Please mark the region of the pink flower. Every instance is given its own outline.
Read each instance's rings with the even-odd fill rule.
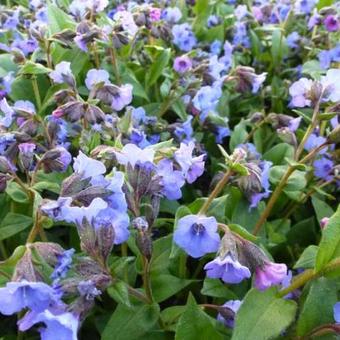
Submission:
[[[161,9],[159,8],[152,7],[150,10],[149,14],[150,18],[150,19],[152,22],[159,21],[161,17]]]
[[[260,290],[264,290],[274,285],[280,284],[287,274],[287,266],[284,264],[279,264],[271,262],[266,262],[262,268],[258,267],[256,270],[255,285],[256,288]]]
[[[325,229],[327,226],[330,219],[327,217],[325,217],[320,220],[320,225],[321,229]]]

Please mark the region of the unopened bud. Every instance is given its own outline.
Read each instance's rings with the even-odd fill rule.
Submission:
[[[142,232],[138,232],[136,239],[136,243],[138,248],[144,257],[145,257],[149,260],[151,259],[152,253],[152,241],[150,235],[147,233]]]
[[[18,145],[19,151],[19,163],[22,169],[24,170],[28,170],[30,169],[33,162],[34,152],[35,148],[36,150],[36,145],[32,143],[22,143]]]
[[[43,167],[45,172],[49,173],[54,171],[59,172],[65,172],[68,166],[71,162],[72,158],[71,154],[64,148],[62,147],[58,147],[53,149],[46,152],[42,157],[40,161]]]
[[[325,229],[327,226],[329,222],[330,218],[326,217],[322,218],[320,221],[320,225],[321,229]]]

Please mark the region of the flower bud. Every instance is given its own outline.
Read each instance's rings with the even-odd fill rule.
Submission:
[[[15,172],[16,170],[15,166],[4,156],[0,156],[0,173],[4,173],[3,174]]]
[[[112,191],[109,190],[100,186],[91,186],[73,195],[73,199],[87,206],[90,205],[93,200],[98,197],[100,198],[104,198],[112,194]]]
[[[54,40],[57,40],[63,47],[67,48],[71,48],[73,44],[73,39],[75,38],[76,34],[75,32],[69,29],[64,29],[63,31],[53,34],[54,35],[50,38]]]
[[[264,118],[264,114],[261,112],[255,112],[251,115],[250,120],[251,123],[256,123],[261,122]]]
[[[260,290],[264,290],[270,287],[270,286],[280,284],[287,274],[287,266],[284,264],[279,264],[268,261],[261,267],[256,268],[255,287]]]
[[[138,232],[136,239],[136,243],[138,248],[142,254],[142,255],[148,259],[148,262],[151,258],[152,254],[152,242],[151,238],[149,234],[144,232]]]
[[[19,164],[23,171],[24,170],[30,170],[32,163],[33,163],[34,151],[36,149],[36,145],[32,143],[22,143],[18,145],[19,151]]]
[[[337,144],[338,143],[340,143],[340,125],[337,125],[331,132],[328,137],[329,142]]]
[[[75,173],[72,174],[72,175],[68,177],[62,182],[60,196],[63,197],[71,197],[88,187],[91,180],[91,178],[83,179],[82,178],[79,174]]]
[[[84,116],[86,120],[87,121],[92,124],[98,123],[104,121],[105,117],[105,115],[103,111],[98,107],[94,105],[88,105],[88,106],[85,112]]]
[[[261,177],[261,170],[259,166],[257,164],[253,163],[246,163],[244,164],[250,174],[247,176],[240,176],[237,180],[239,186],[242,191],[248,196],[252,194],[252,193],[256,193],[261,192],[262,188]]]
[[[320,221],[320,225],[321,229],[325,229],[327,226],[329,222],[330,218],[326,217],[322,218]]]
[[[72,156],[71,155],[65,148],[61,147],[58,147],[53,149],[46,152],[42,157],[40,161],[43,167],[45,172],[48,173],[55,171],[58,172],[65,172],[72,160]]]
[[[276,130],[279,138],[284,142],[291,145],[296,146],[297,144],[297,142],[295,134],[287,127],[283,127]]]
[[[149,226],[148,222],[146,221],[145,217],[138,217],[132,220],[132,226],[139,231],[144,232],[146,232],[148,230]]]

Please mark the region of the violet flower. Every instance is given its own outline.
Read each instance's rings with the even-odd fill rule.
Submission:
[[[276,285],[280,284],[287,274],[287,266],[284,264],[279,264],[271,262],[266,262],[262,267],[258,267],[256,270],[255,279],[255,287],[260,290],[264,290],[272,286],[272,285]]]
[[[179,73],[179,74],[183,74],[190,70],[192,66],[192,62],[190,58],[188,56],[184,55],[183,56],[177,57],[175,58],[173,67],[175,71]]]
[[[217,320],[221,322],[226,326],[230,328],[233,328],[236,314],[241,306],[242,305],[242,301],[238,300],[230,300],[223,304],[222,308],[224,307],[233,312],[231,315],[222,315],[220,312],[217,316]]]

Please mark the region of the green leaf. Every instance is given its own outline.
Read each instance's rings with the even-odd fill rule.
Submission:
[[[252,242],[256,242],[258,239],[258,238],[249,232],[244,228],[238,224],[228,224],[229,229],[234,232],[246,239]]]
[[[333,259],[340,255],[340,204],[337,210],[334,215],[333,214],[328,223],[326,228],[322,232],[322,236],[321,241],[319,245],[319,249],[317,253],[316,262],[316,267],[315,267],[317,271],[321,270],[325,265]]]
[[[135,306],[130,308],[122,304],[119,304],[104,329],[101,339],[104,340],[134,340],[138,339],[152,329],[156,324],[159,317],[159,306],[156,304],[148,304]]]
[[[208,340],[206,339],[222,340],[222,337],[215,328],[212,319],[205,313],[204,313],[196,303],[192,295],[190,293],[187,303],[185,312],[181,316],[178,322],[176,330],[175,340]]]
[[[167,329],[169,329],[175,332],[175,327],[178,320],[187,307],[185,306],[172,306],[165,309],[161,312],[161,318]]]
[[[232,340],[243,340],[248,339],[251,333],[251,340],[263,340],[275,338],[281,334],[294,320],[297,307],[295,302],[276,297],[277,288],[270,288],[263,292],[253,288],[247,294],[236,316],[234,332],[233,333]]]
[[[302,69],[302,73],[310,76],[316,80],[319,80],[321,76],[324,72],[320,65],[320,62],[316,60],[310,60],[303,64]]]
[[[317,219],[319,222],[325,217],[329,217],[333,215],[334,213],[333,209],[325,202],[323,200],[319,199],[317,195],[312,195],[312,204],[314,208],[316,215]]]
[[[281,29],[275,29],[272,34],[272,42],[271,51],[272,59],[274,67],[275,67],[279,66],[283,57],[286,53],[287,49],[286,40]]]
[[[312,282],[308,295],[304,304],[297,323],[297,335],[301,336],[306,334],[316,327],[325,324],[334,322],[333,313],[333,308],[334,304],[338,301],[337,296],[337,287],[334,281],[322,277]]]
[[[315,264],[316,255],[318,251],[319,247],[314,245],[311,245],[304,249],[304,250],[300,257],[294,266],[294,269],[301,268],[306,269],[310,268],[314,268]]]
[[[264,152],[263,158],[273,163],[273,165],[282,165],[286,163],[284,158],[287,158],[292,159],[294,154],[294,148],[293,146],[286,143],[281,143],[276,145],[269,150],[265,153]]]
[[[40,191],[47,190],[51,191],[58,194],[60,191],[60,185],[57,183],[50,182],[44,181],[40,182],[39,182],[35,184],[34,183],[33,189],[34,189],[40,192]]]
[[[33,219],[30,217],[25,215],[9,212],[1,223],[0,226],[0,241],[8,238],[18,233],[32,225]]]
[[[230,139],[230,143],[229,145],[231,150],[234,150],[236,146],[244,142],[245,142],[246,139],[248,135],[245,122],[243,120],[235,126]]]
[[[170,274],[156,272],[151,274],[151,278],[152,294],[156,302],[160,303],[161,302],[167,299],[175,294],[180,291],[194,281],[192,280],[188,280],[179,278]]]
[[[151,66],[146,74],[146,81],[147,87],[149,87],[153,85],[158,79],[168,64],[171,54],[171,49],[167,48],[169,49],[162,49],[161,51],[157,51],[156,53],[156,57],[155,57]]]
[[[107,293],[117,302],[123,304],[129,307],[131,307],[128,290],[127,284],[123,281],[118,281],[108,288]]]
[[[203,287],[201,290],[201,294],[208,296],[214,297],[221,298],[225,299],[225,301],[229,300],[233,300],[237,299],[237,297],[234,292],[233,292],[223,283],[218,279],[205,278],[204,280]]]
[[[50,72],[51,70],[41,64],[32,62],[31,61],[27,61],[22,67],[19,72],[19,74],[27,74],[31,75],[40,74],[45,74]]]
[[[48,23],[48,27],[51,35],[61,31],[65,29],[70,29],[74,30],[76,26],[76,22],[68,15],[66,13],[56,6],[50,3],[47,7]]]
[[[286,186],[284,187],[284,191],[286,192],[293,191],[291,192],[300,191],[305,188],[305,187],[307,183],[305,176],[305,172],[303,172],[299,170],[295,170],[291,175],[288,180]],[[275,166],[271,168],[270,173],[270,181],[274,184],[278,184],[285,173],[287,169],[287,166]]]
[[[6,192],[15,202],[23,203],[27,203],[29,202],[29,198],[27,194],[16,182],[12,181],[7,185]]]

